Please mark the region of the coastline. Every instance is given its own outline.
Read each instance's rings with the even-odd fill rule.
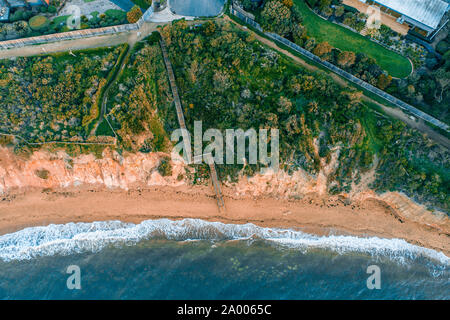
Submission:
[[[233,224],[253,223],[258,226],[298,230],[315,235],[350,235],[362,237],[399,238],[412,244],[442,252],[450,258],[450,219],[446,214],[432,213],[402,194],[391,192],[379,195],[372,191],[368,186],[373,179],[374,173],[370,172],[363,176],[360,184],[353,186],[352,193],[332,196],[327,193],[327,178],[336,164],[335,157],[314,177],[301,170],[289,175],[283,172],[246,177],[242,175],[237,183],[223,182],[222,189],[226,208],[225,212],[219,213],[213,188],[209,180],[199,185],[191,185],[186,177],[188,168],[181,163],[172,163],[172,175],[162,176],[158,170],[161,158],[168,156],[162,153],[141,153],[121,155],[106,148],[100,159],[91,154],[72,157],[63,152],[36,151],[27,158],[17,156],[9,148],[0,148],[0,235],[17,231],[29,227],[76,222],[87,222],[117,220],[125,222],[139,223],[145,220],[166,218],[174,220],[189,218]]]
[[[0,235],[11,233],[29,227],[76,222],[87,222],[117,220],[125,222],[139,223],[145,220],[165,218],[175,220],[190,218],[232,224],[252,223],[261,227],[273,227],[297,230],[316,235],[350,235],[362,237],[372,236],[389,239],[396,238],[403,239],[412,244],[443,252],[446,256],[450,256],[449,226],[448,221],[440,225],[439,229],[429,224],[421,223],[399,216],[398,212],[381,200],[369,197],[349,203],[336,196],[320,196],[315,193],[309,193],[301,199],[278,199],[272,196],[235,196],[235,189],[228,187],[223,188],[226,207],[226,213],[219,213],[212,188],[207,186],[166,186],[140,187],[127,190],[86,186],[46,189],[34,188],[20,189],[2,196],[0,203]]]

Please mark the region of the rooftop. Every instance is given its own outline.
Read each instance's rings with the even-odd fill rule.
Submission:
[[[8,5],[5,0],[0,0],[0,21],[5,21],[9,19],[9,16],[10,10],[8,6]]]
[[[446,1],[440,0],[374,0],[375,2],[380,4],[408,17],[413,19],[429,27],[435,29],[437,28],[442,18],[447,11],[449,5]]]
[[[7,1],[9,4],[11,8],[24,7],[26,6],[26,1],[22,0],[7,0]]]
[[[9,18],[10,9],[0,1],[0,21],[2,21],[3,22],[8,20]]]

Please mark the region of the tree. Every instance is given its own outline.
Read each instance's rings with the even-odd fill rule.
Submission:
[[[305,39],[307,35],[306,28],[300,24],[295,24],[293,27],[292,34],[294,42],[301,45],[302,43],[303,45],[303,39]]]
[[[27,22],[25,21],[17,21],[13,23],[14,28],[18,35],[24,36],[25,35],[29,32],[29,27]]]
[[[345,67],[344,68],[353,66],[356,60],[356,56],[354,52],[346,51],[344,51],[339,53],[337,58],[337,62],[341,67]]]
[[[331,52],[333,48],[328,42],[322,42],[318,44],[313,51],[314,54],[320,57],[322,57],[327,54]]]
[[[330,17],[333,13],[333,9],[332,11],[331,7],[325,7],[322,11],[322,12],[326,17]]]
[[[288,34],[290,30],[292,21],[291,20],[291,9],[281,2],[276,0],[271,1],[267,2],[261,14],[262,22],[263,26],[266,30],[280,34],[282,37]]]
[[[380,89],[384,90],[385,89],[390,85],[392,81],[392,77],[389,75],[387,75],[383,73],[379,76],[378,80],[377,85]]]
[[[433,74],[435,77],[438,83],[440,84],[441,88],[440,94],[436,97],[438,100],[438,102],[442,102],[443,96],[444,91],[447,89],[450,84],[450,72],[446,71],[445,68],[440,68]]]
[[[127,14],[127,19],[129,23],[135,23],[139,20],[142,15],[142,12],[139,6],[135,5],[136,6],[133,6]]]
[[[344,6],[337,6],[335,9],[335,13],[336,17],[340,17],[345,13],[345,9]]]
[[[282,0],[283,4],[289,8],[291,8],[293,5],[293,0]]]
[[[319,5],[320,10],[323,11],[323,10],[331,5],[331,0],[320,0]]]
[[[213,21],[210,21],[206,22],[204,27],[205,33],[208,37],[209,36],[213,35],[216,31],[216,25]]]
[[[165,157],[160,160],[160,163],[157,169],[159,173],[163,176],[171,176],[172,174],[172,166],[170,162],[170,158],[169,157]]]

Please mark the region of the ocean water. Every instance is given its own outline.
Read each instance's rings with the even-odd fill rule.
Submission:
[[[190,219],[175,221],[163,219],[145,221],[139,224],[124,223],[117,221],[86,223],[76,223],[29,228],[10,234],[0,236],[0,299],[7,299],[450,299],[450,259],[441,253],[409,244],[398,239],[362,238],[347,236],[315,236],[297,231],[256,227],[252,224],[240,225],[216,223]],[[372,290],[367,288],[367,268],[373,265],[379,266],[381,288]],[[68,266],[79,266],[81,289],[68,289],[67,281],[73,274],[67,272]]]
[[[175,13],[180,15],[201,17],[212,16],[218,15],[221,11],[225,3],[225,0],[169,0],[170,6]]]

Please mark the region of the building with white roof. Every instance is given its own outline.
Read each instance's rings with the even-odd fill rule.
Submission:
[[[450,7],[449,2],[442,0],[360,0],[358,1],[368,4],[380,6],[382,11],[396,17],[398,22],[402,24],[407,24],[413,28],[417,28],[419,32],[427,36],[434,32],[439,26],[442,19]]]

